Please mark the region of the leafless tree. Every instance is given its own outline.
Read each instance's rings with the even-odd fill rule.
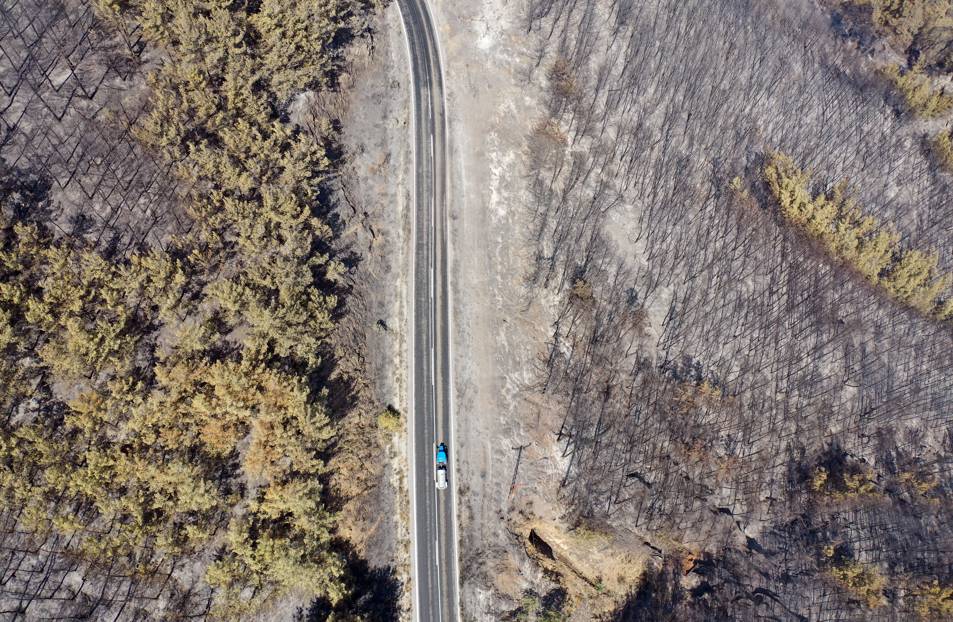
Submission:
[[[902,509],[913,493],[898,483],[894,457],[922,462],[940,491],[953,483],[947,443],[953,390],[950,329],[899,307],[779,222],[759,182],[759,170],[769,149],[791,153],[827,185],[848,178],[864,210],[899,227],[908,243],[938,250],[943,268],[952,267],[950,180],[937,174],[851,50],[838,41],[814,3],[743,0],[532,0],[527,11],[527,30],[537,37],[542,79],[550,89],[547,114],[530,138],[537,260],[534,285],[566,292],[542,368],[541,387],[566,403],[559,435],[568,465],[562,482],[567,503],[581,516],[600,516],[632,530],[677,533],[686,547],[710,552],[722,585],[716,592],[730,606],[731,619],[755,619],[750,612],[773,619],[833,620],[890,618],[909,608],[898,595],[882,613],[859,612],[846,591],[826,577],[817,550],[830,541],[843,542],[860,562],[906,575],[949,582],[949,504],[937,502],[915,520]],[[880,504],[822,504],[804,476],[833,447],[876,472]],[[735,175],[745,181],[744,193],[728,188]],[[809,568],[809,579],[783,582]]]

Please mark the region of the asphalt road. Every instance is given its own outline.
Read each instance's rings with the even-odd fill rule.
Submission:
[[[413,524],[413,578],[415,618],[422,622],[459,620],[455,498],[455,447],[452,441],[451,380],[449,329],[449,280],[447,246],[448,230],[446,125],[442,71],[434,26],[425,0],[398,0],[411,61],[414,114],[413,132],[415,169],[414,194],[414,283],[411,306],[413,355],[410,438],[412,462],[411,484]],[[449,487],[443,491],[435,488],[435,443],[447,442],[449,461]]]

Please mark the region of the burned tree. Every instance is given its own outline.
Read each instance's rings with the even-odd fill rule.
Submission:
[[[540,41],[540,79],[550,92],[545,115],[530,138],[537,258],[534,285],[563,292],[540,384],[565,404],[558,436],[565,455],[562,494],[577,515],[606,517],[610,523],[646,534],[676,532],[684,549],[715,556],[705,600],[734,619],[749,619],[753,610],[782,619],[884,619],[923,610],[926,585],[949,586],[949,505],[940,498],[922,500],[953,482],[948,460],[953,359],[950,328],[902,306],[785,222],[759,174],[772,150],[790,153],[829,189],[842,179],[880,222],[892,223],[903,246],[937,250],[939,270],[953,267],[953,247],[948,236],[950,179],[936,171],[885,99],[883,87],[856,69],[860,59],[832,35],[823,15],[810,3],[699,0],[638,2],[538,0],[530,3],[526,27]],[[912,521],[900,510],[912,494],[931,510]],[[806,577],[782,589],[782,576]]]

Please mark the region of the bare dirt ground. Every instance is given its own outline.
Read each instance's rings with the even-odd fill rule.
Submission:
[[[646,553],[642,548],[620,543],[607,560],[590,554],[611,543],[601,533],[571,534],[558,498],[564,459],[557,444],[553,413],[558,409],[536,390],[543,367],[541,359],[557,309],[558,295],[529,289],[528,283],[535,264],[527,164],[527,135],[542,116],[544,65],[539,65],[526,30],[526,7],[522,2],[496,0],[470,3],[435,2],[433,6],[444,57],[451,141],[451,227],[453,260],[455,415],[458,464],[461,573],[461,606],[465,620],[502,619],[518,608],[526,595],[544,596],[559,585],[551,580],[552,572],[565,573],[571,592],[627,591],[636,580]],[[552,547],[554,559],[540,558],[530,543],[530,533],[543,536]],[[585,607],[577,610],[577,620],[587,619],[594,613]]]
[[[515,508],[539,512],[552,522],[558,517],[551,508],[537,500],[555,492],[559,482],[546,465],[559,460],[551,428],[547,429],[546,404],[523,398],[538,378],[540,346],[547,338],[555,301],[527,296],[526,282],[533,263],[532,247],[527,236],[531,226],[525,168],[525,136],[539,114],[540,93],[527,81],[536,69],[521,25],[524,8],[519,1],[435,2],[432,6],[442,48],[448,100],[451,165],[451,222],[455,414],[455,438],[458,448],[460,562],[462,582],[461,605],[465,620],[496,619],[514,607],[528,579],[540,579],[544,572],[521,551],[523,535],[510,533],[516,524],[510,519]]]

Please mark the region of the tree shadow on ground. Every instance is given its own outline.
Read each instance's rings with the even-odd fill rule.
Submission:
[[[50,219],[52,206],[49,196],[52,182],[47,175],[30,169],[9,166],[4,160],[0,159],[0,203],[3,207],[4,215],[16,222],[40,222]]]
[[[652,568],[647,570],[640,584],[619,609],[605,619],[615,622],[653,622],[659,620],[674,620],[684,595],[679,585],[678,571],[674,563],[666,561],[661,568]]]
[[[326,599],[315,600],[301,618],[299,622],[323,622],[331,620],[359,620],[363,622],[391,622],[399,619],[400,603],[403,587],[392,566],[371,567],[368,561],[349,551],[346,570],[346,582],[351,588],[351,592],[334,606]]]

